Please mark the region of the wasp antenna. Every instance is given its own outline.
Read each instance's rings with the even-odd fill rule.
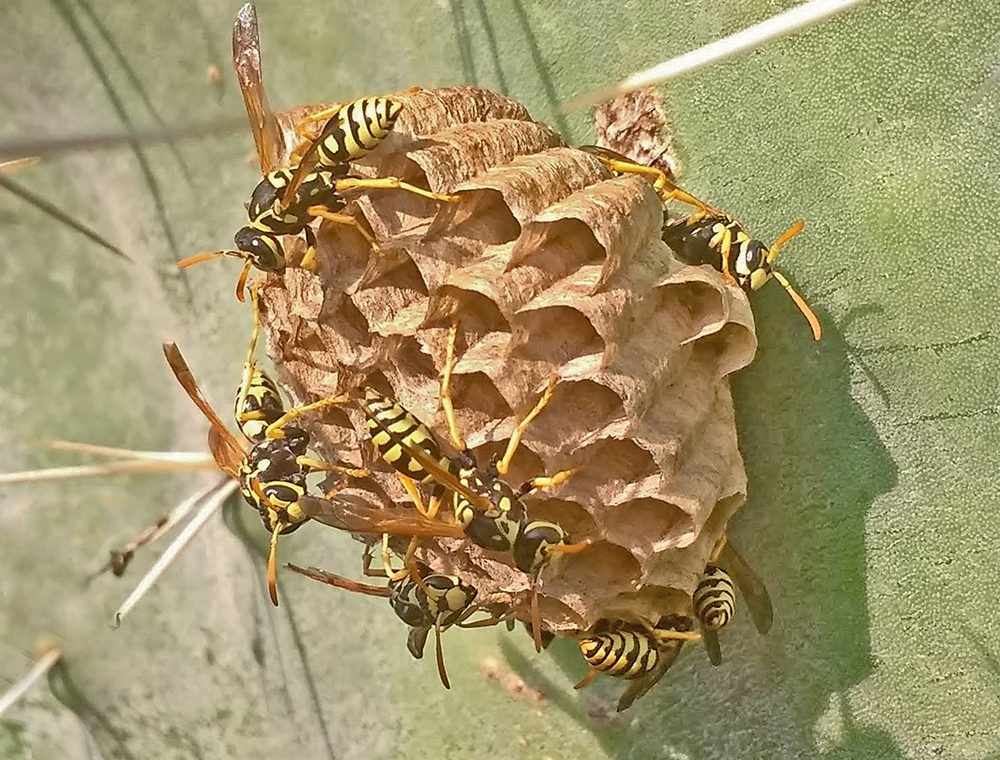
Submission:
[[[243,255],[235,251],[203,251],[181,259],[177,263],[177,268],[184,269],[224,256],[233,256],[242,258]]]
[[[446,669],[443,654],[443,648],[441,634],[440,615],[435,622],[436,652],[437,666],[442,684],[447,689],[451,688]]]
[[[822,331],[820,323],[817,317],[811,308],[785,277],[773,269],[771,273],[779,282],[789,295],[809,324],[815,341],[820,341],[822,336]]]
[[[119,628],[126,615],[156,582],[159,578],[229,496],[239,486],[236,481],[228,478],[224,481],[218,481],[211,487],[217,490],[207,499],[202,507],[188,523],[177,537],[168,547],[114,614],[112,628]]]
[[[7,692],[0,696],[0,715],[2,715],[19,700],[42,678],[58,663],[62,655],[61,649],[52,642],[48,642],[40,646],[38,656],[34,664],[26,674],[10,688]]]
[[[277,521],[271,535],[268,558],[267,573],[267,586],[270,599],[274,606],[279,606],[276,583],[277,583],[277,550],[278,538],[281,530],[284,526],[281,521]]]
[[[783,247],[793,238],[802,232],[806,226],[804,220],[798,220],[787,230],[770,246],[767,257],[767,263],[770,264],[774,262]]]
[[[571,544],[561,544],[548,547],[548,552],[558,554],[574,554],[582,552],[594,543],[589,539],[585,539],[587,540]]]
[[[248,258],[244,263],[237,281],[236,288],[236,298],[241,303],[245,302],[245,289],[252,265],[251,261]],[[259,320],[259,316],[254,318]]]

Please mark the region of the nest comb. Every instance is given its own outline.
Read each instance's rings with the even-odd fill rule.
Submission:
[[[283,381],[304,398],[315,398],[367,383],[390,392],[448,445],[447,425],[437,402],[449,326],[459,322],[453,396],[462,431],[482,466],[503,449],[517,420],[531,409],[551,376],[559,378],[551,402],[528,430],[508,476],[511,484],[569,467],[581,468],[558,492],[532,495],[525,500],[531,517],[559,522],[575,541],[590,537],[592,547],[554,563],[542,575],[540,610],[546,628],[566,632],[587,628],[603,617],[654,621],[667,612],[690,613],[690,595],[728,519],[745,500],[746,484],[727,375],[750,363],[757,345],[747,299],[712,270],[678,263],[660,237],[663,208],[649,181],[637,176],[613,177],[595,157],[565,145],[562,137],[507,97],[477,88],[455,87],[400,93],[403,110],[391,136],[352,170],[360,176],[393,176],[461,197],[460,203],[443,205],[397,190],[370,191],[351,206],[372,229],[382,248],[376,253],[353,228],[325,223],[319,231],[319,265],[315,273],[293,268],[269,279],[261,291],[268,348]],[[436,569],[456,574],[479,588],[480,599],[508,603],[527,621],[529,580],[502,557],[455,539],[423,542],[420,556]],[[375,472],[355,490],[376,504],[412,507],[394,475],[373,458],[360,411],[344,408],[311,425],[318,449],[360,463],[362,449]]]

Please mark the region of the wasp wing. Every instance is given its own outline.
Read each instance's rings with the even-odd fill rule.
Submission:
[[[291,203],[304,179],[318,165],[318,147],[328,135],[332,129],[337,126],[340,109],[344,104],[338,104],[330,108],[334,109],[330,118],[325,124],[318,137],[311,143],[299,162],[288,184],[280,196],[280,208],[287,208]]]
[[[580,145],[578,149],[591,154],[601,159],[618,162],[627,163],[640,166],[636,161],[628,157],[623,154],[606,147],[595,145]]]
[[[632,682],[623,693],[617,705],[617,711],[621,712],[629,708],[635,701],[643,696],[654,686],[659,682],[675,661],[685,642],[678,640],[668,642],[660,645],[659,659],[655,668],[647,675],[639,678]]]
[[[245,105],[261,171],[265,175],[278,166],[285,150],[283,133],[276,117],[268,105],[263,83],[257,16],[253,4],[248,2],[239,11],[234,23],[232,41],[233,63]]]
[[[731,576],[740,590],[747,603],[754,625],[761,634],[767,634],[773,622],[773,606],[768,592],[763,582],[747,562],[737,551],[731,541],[727,540],[718,557],[718,562]]]
[[[701,632],[703,641],[709,660],[713,666],[719,666],[722,661],[722,653],[717,631],[703,628]]]
[[[245,451],[239,442],[227,428],[213,408],[204,396],[183,356],[174,342],[165,342],[162,347],[169,366],[183,389],[211,424],[209,435],[209,448],[219,467],[222,471],[234,478],[238,478],[239,469],[245,455]]]
[[[441,467],[440,463],[436,460],[423,449],[412,445],[400,438],[395,438],[396,442],[405,450],[407,454],[421,465],[436,483],[464,497],[475,507],[483,511],[493,510],[493,505],[488,498],[471,490],[459,481],[455,475]]]
[[[386,509],[374,508],[360,498],[351,498],[339,493],[332,501],[315,497],[301,497],[298,502],[305,514],[328,525],[351,533],[368,534],[388,534],[402,536],[429,538],[463,538],[465,533],[460,526],[424,517],[415,512],[410,513],[397,509]]]
[[[421,627],[419,628],[412,628],[409,633],[407,639],[407,646],[408,650],[415,659],[422,659],[426,641],[431,629],[428,627]]]
[[[363,583],[326,571],[313,567],[305,568],[289,563],[285,567],[295,572],[325,584],[357,593],[381,597],[389,597],[391,592],[387,586],[377,586]]]

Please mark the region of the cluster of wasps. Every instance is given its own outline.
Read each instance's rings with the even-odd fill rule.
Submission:
[[[459,538],[500,554],[531,579],[529,628],[538,651],[555,637],[541,626],[537,590],[542,572],[562,556],[587,550],[589,540],[572,541],[560,524],[531,518],[530,495],[558,487],[574,474],[574,469],[536,477],[516,487],[505,479],[526,429],[549,402],[555,386],[551,380],[530,412],[517,424],[503,455],[482,466],[466,445],[454,413],[450,390],[458,324],[452,326],[438,395],[447,423],[452,453],[447,453],[432,431],[387,393],[369,385],[289,409],[272,379],[258,365],[255,356],[260,327],[259,283],[249,287],[254,323],[234,407],[235,422],[243,440],[231,432],[204,396],[179,349],[172,343],[163,344],[167,361],[182,388],[210,422],[209,447],[220,469],[239,482],[244,500],[257,511],[270,537],[266,576],[269,596],[277,606],[277,540],[316,516],[365,540],[360,573],[385,579],[387,585],[375,585],[314,568],[286,567],[315,580],[348,591],[387,598],[393,611],[410,629],[406,645],[415,658],[422,657],[428,635],[434,631],[440,681],[449,688],[440,636],[446,629],[515,624],[514,608],[478,599],[477,589],[459,577],[435,571],[417,557],[422,539]],[[234,27],[234,59],[263,176],[250,195],[247,224],[235,235],[236,250],[199,253],[179,263],[184,267],[226,255],[243,259],[236,297],[244,301],[250,271],[279,272],[290,266],[282,236],[304,234],[307,250],[298,265],[311,270],[316,264],[316,238],[311,226],[317,219],[353,226],[377,248],[362,223],[344,212],[350,190],[396,189],[446,204],[457,199],[391,178],[352,177],[350,163],[376,148],[391,133],[402,106],[389,97],[366,97],[306,117],[324,124],[294,167],[278,167],[283,137],[264,96],[255,13],[249,4],[241,10]],[[686,641],[702,640],[713,664],[722,662],[718,633],[733,618],[737,587],[746,599],[757,629],[766,633],[772,620],[771,603],[763,583],[724,537],[715,548],[691,599],[691,615],[667,615],[657,621],[603,620],[575,637],[589,671],[578,689],[601,673],[631,681],[617,708],[623,711],[662,678]],[[665,204],[678,201],[695,207],[692,215],[664,226],[663,239],[688,262],[714,264],[726,278],[748,291],[758,289],[773,276],[787,289],[820,339],[819,321],[772,263],[783,245],[802,229],[798,223],[769,248],[750,237],[740,223],[675,186],[664,173],[603,148],[584,146],[613,172],[650,175]],[[304,416],[347,404],[358,405],[366,420],[368,437],[377,456],[396,473],[415,509],[375,508],[331,489],[321,498],[310,496],[306,477],[315,472],[338,474],[342,480],[368,477],[369,471],[310,455],[310,434],[295,422]]]

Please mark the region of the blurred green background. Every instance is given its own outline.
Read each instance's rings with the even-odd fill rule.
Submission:
[[[212,523],[118,632],[108,628],[111,614],[160,549],[138,557],[126,579],[85,580],[115,546],[196,487],[191,477],[150,476],[3,488],[0,566],[0,689],[25,671],[36,636],[57,633],[66,645],[65,669],[0,720],[0,758],[272,757],[747,758],[1000,758],[1000,625],[997,620],[998,469],[996,289],[1000,91],[1000,5],[983,0],[962,3],[882,0],[742,58],[700,71],[664,88],[688,188],[736,214],[767,241],[802,216],[809,227],[784,253],[784,266],[824,321],[825,339],[817,346],[780,288],[771,285],[755,299],[761,348],[756,362],[734,380],[742,447],[750,477],[750,501],[734,520],[733,534],[769,584],[776,608],[775,628],[760,639],[743,615],[722,636],[727,662],[715,670],[693,646],[659,687],[618,719],[611,712],[621,686],[604,678],[584,693],[571,691],[584,669],[571,641],[536,657],[522,632],[465,632],[445,637],[453,691],[438,689],[432,659],[414,663],[404,648],[405,630],[384,604],[285,576],[282,607],[271,609],[262,591],[262,530],[238,508]],[[164,367],[159,343],[174,337],[219,408],[226,409],[245,347],[248,319],[230,296],[236,266],[207,265],[181,276],[172,262],[198,249],[228,244],[255,176],[246,132],[221,138],[66,155],[20,173],[14,178],[102,230],[137,260],[125,264],[6,193],[0,193],[4,471],[74,461],[34,446],[55,436],[137,448],[201,448],[205,427]],[[589,112],[560,115],[557,103],[762,19],[792,4],[776,0],[563,3],[538,0],[258,3],[267,84],[275,107],[408,87],[471,83],[502,90],[579,143],[593,141]],[[228,60],[234,1],[7,0],[0,37],[0,139],[187,123],[243,113]],[[354,572],[357,544],[317,527],[284,542],[282,559]],[[516,698],[479,671],[490,656],[546,695],[542,703]],[[206,78],[212,64],[224,73],[221,87]]]

